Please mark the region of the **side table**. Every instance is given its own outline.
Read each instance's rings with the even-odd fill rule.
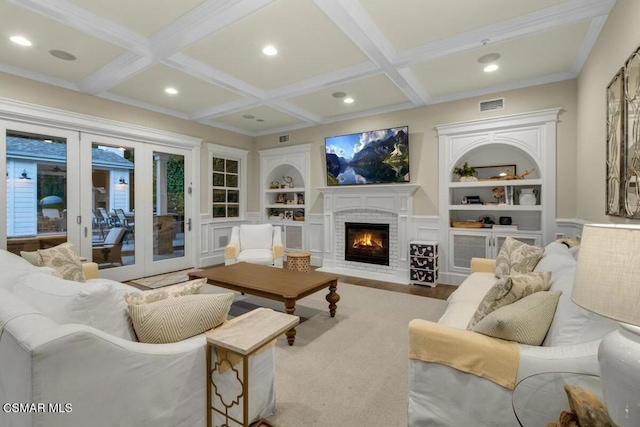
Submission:
[[[602,391],[599,377],[594,375],[574,373],[551,372],[533,375],[523,379],[515,387],[512,397],[512,406],[517,419],[522,427],[536,427],[545,426],[549,423],[558,421],[558,417],[562,411],[569,411],[569,403],[564,389],[564,385],[571,385],[583,388],[590,391],[603,401]]]
[[[311,252],[290,252],[286,254],[287,258],[286,262],[286,266],[288,270],[293,270],[303,272],[310,272],[310,262]]]
[[[245,427],[249,427],[249,357],[276,338],[299,323],[299,317],[274,311],[266,308],[259,308],[229,321],[215,329],[206,333],[207,345],[206,357],[207,363],[207,426],[212,427],[214,411],[223,416],[225,420],[224,425],[229,425],[229,419]],[[211,400],[213,391],[219,396],[211,375],[219,371],[223,364],[231,367],[235,372],[242,391],[236,398],[228,404],[220,398],[223,408],[216,408]],[[242,379],[227,356],[217,361],[213,367],[211,361],[212,351],[214,347],[223,349],[240,357],[243,365]],[[237,420],[229,415],[229,408],[239,404],[242,399],[243,415],[242,421]],[[261,420],[258,425],[271,425],[267,421]]]

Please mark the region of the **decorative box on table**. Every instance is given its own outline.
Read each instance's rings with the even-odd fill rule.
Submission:
[[[438,280],[438,242],[414,240],[409,242],[410,281],[414,284],[436,287]]]

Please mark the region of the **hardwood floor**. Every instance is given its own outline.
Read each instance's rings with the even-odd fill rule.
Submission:
[[[351,276],[337,275],[340,281],[351,284],[361,286],[385,290],[404,293],[418,296],[427,297],[445,300],[457,289],[457,286],[443,284],[439,284],[434,288],[426,286],[414,285],[405,285],[355,277]],[[124,282],[141,290],[146,290],[151,289],[141,285],[137,284],[133,282]],[[209,267],[218,267],[223,265],[215,265]],[[318,267],[311,267],[315,269]]]
[[[443,284],[439,284],[435,287],[431,287],[418,285],[406,285],[386,282],[349,276],[337,275],[340,281],[355,285],[404,293],[414,295],[439,299],[446,300],[457,288],[457,286]]]

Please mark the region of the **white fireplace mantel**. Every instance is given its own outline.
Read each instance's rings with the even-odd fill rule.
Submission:
[[[328,213],[354,209],[369,209],[385,211],[401,215],[410,215],[412,212],[412,200],[414,192],[421,186],[413,184],[388,184],[384,185],[363,185],[320,187],[315,188],[324,195],[324,212]]]
[[[410,223],[413,212],[413,195],[420,186],[413,184],[389,184],[385,185],[362,185],[319,187],[315,189],[323,194],[324,211],[323,216],[324,245],[323,264],[319,271],[323,271],[406,284],[409,284],[408,259],[408,247]],[[362,210],[386,212],[397,218],[397,269],[391,272],[383,272],[379,273],[371,272],[371,267],[347,269],[338,267],[336,256],[336,236],[345,231],[336,229],[336,214],[356,210]]]

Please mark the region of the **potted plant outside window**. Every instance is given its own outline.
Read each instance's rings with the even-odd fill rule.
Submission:
[[[459,182],[470,182],[479,181],[475,175],[477,174],[476,170],[468,165],[468,162],[465,162],[462,167],[457,166],[453,170],[454,174],[459,175]]]

